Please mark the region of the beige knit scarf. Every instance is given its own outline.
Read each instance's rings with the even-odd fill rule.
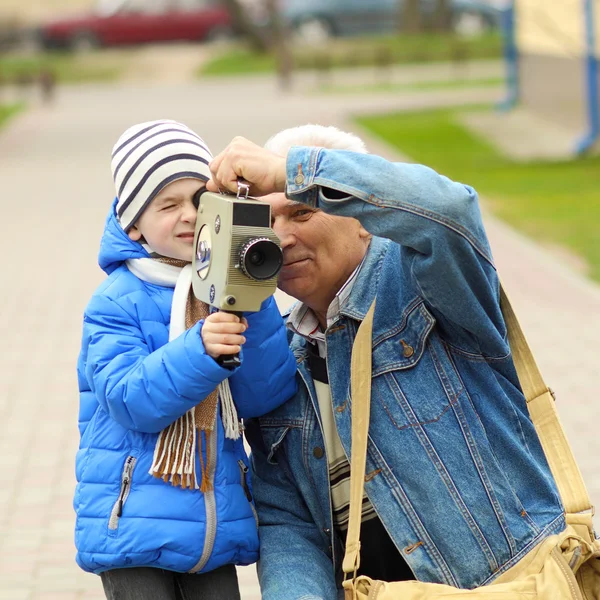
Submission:
[[[219,398],[221,399],[222,417],[227,438],[237,439],[240,435],[237,417],[227,378],[213,392],[162,431],[157,439],[150,474],[171,484],[186,489],[199,489],[203,492],[212,490],[212,483],[209,468],[211,461],[211,435],[216,435],[215,428]],[[127,262],[129,268],[137,277],[156,283],[165,284],[165,278],[152,278],[152,263],[161,263],[178,269],[176,283],[171,276],[175,289],[172,310],[175,311],[176,295],[181,294],[188,287],[185,308],[185,331],[210,314],[210,307],[196,298],[187,280],[181,284],[183,269],[190,264],[179,260],[161,257],[150,259],[134,259]],[[200,485],[198,484],[195,455],[197,449],[201,471]],[[180,285],[185,286],[182,290],[177,289]],[[173,328],[173,314],[171,326]]]

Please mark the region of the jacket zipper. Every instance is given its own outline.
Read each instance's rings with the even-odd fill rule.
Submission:
[[[241,485],[243,489],[247,499],[250,505],[257,527],[259,523],[257,513],[253,501],[252,495],[249,487],[247,481],[247,476],[249,469],[241,458],[240,460],[239,458],[238,463],[240,469],[241,481]]]
[[[108,526],[109,530],[116,530],[118,527],[120,518],[122,517],[123,508],[131,490],[131,483],[132,475],[137,459],[132,456],[128,456],[125,462],[121,478],[121,485],[119,495],[112,509]]]
[[[204,497],[206,521],[206,527],[204,543],[202,555],[197,563],[189,572],[196,573],[202,570],[210,558],[214,547],[217,525],[217,519],[216,504],[214,488],[214,482],[216,466],[216,457],[218,446],[218,436],[216,428],[210,436],[210,455],[211,459],[207,466],[209,477],[211,484],[211,490],[204,493]]]

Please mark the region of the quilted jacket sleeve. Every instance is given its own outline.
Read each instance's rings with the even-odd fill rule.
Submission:
[[[242,353],[242,365],[230,379],[232,394],[240,417],[245,419],[264,415],[281,405],[296,393],[297,387],[295,376],[296,370],[296,361],[288,347],[286,330],[275,300],[271,297],[263,303],[260,312],[245,314],[250,328],[245,332],[246,341]]]
[[[87,344],[87,356],[85,374],[91,389],[102,406],[118,423],[127,429],[150,433],[160,431],[181,416],[209,394],[231,372],[219,366],[205,351],[200,334],[201,322],[154,352],[150,352],[141,332],[135,315],[131,315],[115,301],[105,296],[98,295],[93,297],[86,311],[84,322],[84,349]]]

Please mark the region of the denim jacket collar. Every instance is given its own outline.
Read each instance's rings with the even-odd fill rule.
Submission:
[[[358,321],[362,321],[365,317],[377,293],[381,269],[383,262],[391,243],[390,240],[379,237],[373,236],[362,266],[359,272],[350,296],[345,304],[341,307],[340,314]]]

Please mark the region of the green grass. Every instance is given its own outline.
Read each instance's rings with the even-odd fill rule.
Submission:
[[[14,116],[23,109],[23,103],[16,103],[14,104],[0,104],[0,129],[4,126],[9,119]]]
[[[117,79],[123,68],[123,61],[110,55],[105,56],[100,53],[79,56],[74,54],[54,52],[36,56],[26,57],[10,56],[0,57],[0,79],[7,81],[14,81],[20,78],[36,77],[42,69],[49,70],[54,74],[58,82],[63,83],[107,82]]]
[[[590,157],[561,162],[516,163],[502,156],[493,146],[468,131],[458,120],[456,110],[438,110],[425,112],[363,117],[356,119],[360,124],[390,143],[417,162],[426,164],[451,178],[474,186],[496,215],[540,242],[553,246],[567,247],[587,263],[590,277],[600,281],[600,188],[598,174],[600,170],[600,157]]]
[[[293,51],[295,68],[302,70],[310,69],[325,70],[332,68],[360,66],[385,66],[393,64],[486,59],[499,59],[502,55],[502,40],[498,33],[490,33],[474,38],[462,38],[446,34],[430,34],[338,39],[321,48],[295,47]],[[242,47],[225,50],[205,63],[198,71],[199,76],[231,75],[265,73],[274,72],[276,63],[273,55],[257,53]]]
[[[430,81],[424,81],[420,82],[399,84],[400,83],[387,83],[383,82],[374,84],[355,85],[334,85],[324,84],[318,87],[318,91],[332,94],[341,93],[345,94],[350,93],[354,94],[408,91],[420,91],[471,88],[501,86],[504,82],[504,78],[498,78],[472,79],[462,78],[461,79]]]

